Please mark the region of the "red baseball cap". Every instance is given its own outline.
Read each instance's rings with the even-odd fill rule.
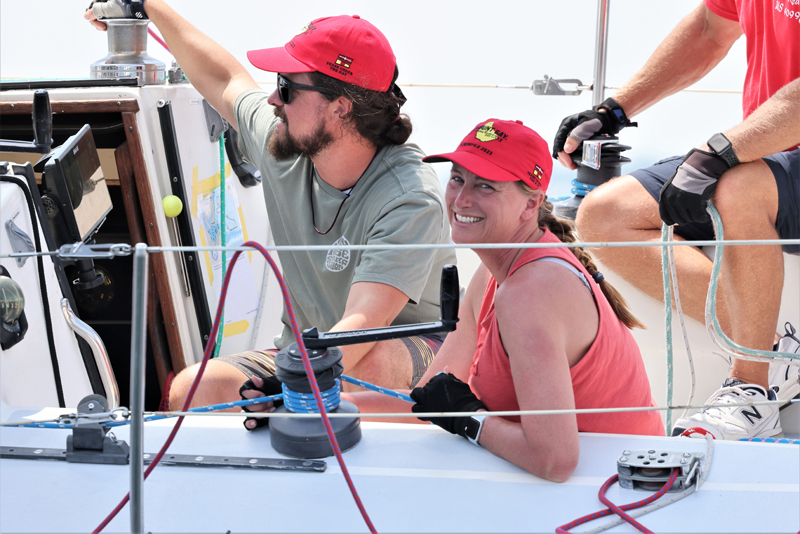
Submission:
[[[306,26],[283,47],[249,51],[246,56],[255,67],[269,72],[296,73],[317,71],[348,83],[367,89],[384,92],[390,89],[393,80],[396,63],[396,59],[386,37],[372,24],[356,15],[351,16],[344,15],[316,19]]]
[[[533,130],[523,125],[522,121],[508,121],[496,119],[489,119],[478,124],[462,141],[454,152],[425,157],[423,161],[431,163],[448,161],[457,163],[476,175],[488,180],[499,181],[522,181],[534,189],[546,192],[551,176],[553,162],[547,142]]]

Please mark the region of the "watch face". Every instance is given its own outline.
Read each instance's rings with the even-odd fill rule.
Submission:
[[[709,147],[714,153],[719,155],[729,149],[731,145],[729,140],[720,134],[716,134],[709,139],[707,143]]]
[[[478,434],[481,424],[481,423],[471,417],[467,419],[466,425],[466,429],[465,433],[468,438],[473,440],[477,439]]]

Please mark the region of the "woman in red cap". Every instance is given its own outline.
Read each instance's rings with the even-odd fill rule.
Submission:
[[[472,279],[461,303],[457,331],[449,334],[431,366],[411,395],[415,402],[412,412],[470,412],[654,406],[644,364],[629,328],[642,326],[629,310],[623,299],[598,272],[589,253],[579,248],[554,247],[550,248],[474,248],[483,263]],[[452,169],[446,192],[446,205],[455,243],[518,243],[555,244],[576,241],[571,222],[555,218],[545,194],[553,167],[547,143],[535,132],[518,121],[490,119],[475,126],[454,152],[424,158],[428,162],[452,162]],[[422,418],[487,449],[534,474],[553,481],[565,481],[577,466],[579,455],[578,432],[664,435],[664,427],[658,411],[584,414],[534,415],[507,417],[472,416]],[[362,412],[403,410],[397,400],[371,393],[350,395]]]

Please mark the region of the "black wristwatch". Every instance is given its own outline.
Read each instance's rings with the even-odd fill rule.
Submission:
[[[478,442],[481,434],[483,422],[488,415],[479,414],[470,416],[466,424],[465,436],[469,441],[475,445],[480,446]]]
[[[731,143],[723,133],[717,133],[708,140],[707,144],[712,152],[716,155],[720,157],[725,161],[729,169],[739,164],[739,160],[734,151]]]

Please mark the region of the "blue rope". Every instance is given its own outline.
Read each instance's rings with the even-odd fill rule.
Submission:
[[[415,403],[415,402],[410,396],[388,389],[377,386],[345,375],[343,375],[339,378],[344,381],[361,387],[370,390],[408,402]]]
[[[749,442],[777,443],[780,444],[793,444],[800,445],[800,440],[795,439],[781,438],[762,438],[755,437],[751,438],[742,438],[738,441]]]
[[[200,407],[190,409],[188,412],[205,413],[239,407],[260,404],[277,400],[284,400],[287,409],[295,413],[319,413],[311,394],[298,393],[283,386],[284,393],[275,395]],[[380,387],[342,374],[340,380],[411,403],[415,402],[410,396],[385,388]],[[341,389],[339,379],[334,387],[321,393],[327,410],[332,410],[339,406]],[[31,423],[18,425],[8,425],[8,428],[37,428],[60,429],[72,429],[74,425],[59,423]],[[154,414],[145,417],[144,423],[176,417],[172,415]],[[128,425],[129,421],[104,423],[103,427],[110,428]]]
[[[282,383],[284,405],[290,411],[296,413],[319,413],[319,409],[316,403],[313,393],[301,393],[290,389]],[[320,393],[326,411],[331,411],[337,408],[340,404],[340,381],[336,380],[333,387]]]
[[[587,184],[577,181],[577,179],[573,179],[570,184],[571,186],[570,194],[574,196],[584,197],[598,186],[595,185]],[[569,196],[560,196],[558,197],[549,197],[550,202],[560,202],[572,198]]]

